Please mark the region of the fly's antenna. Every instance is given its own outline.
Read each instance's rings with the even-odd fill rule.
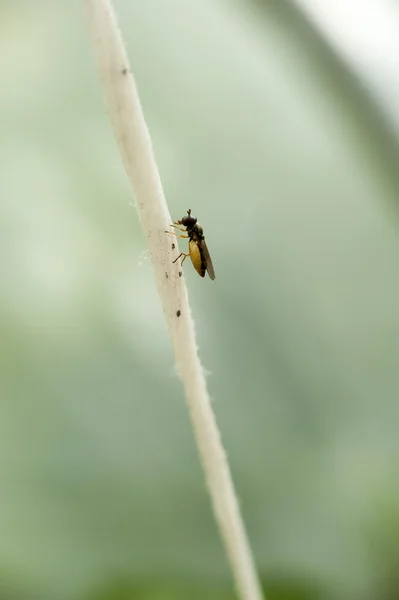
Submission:
[[[187,213],[190,218],[191,213],[191,209],[188,209],[187,212]]]

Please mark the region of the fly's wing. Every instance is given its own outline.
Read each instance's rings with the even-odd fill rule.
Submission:
[[[201,250],[205,263],[206,269],[211,280],[215,280],[215,274],[212,261],[205,241],[203,238],[200,242]]]

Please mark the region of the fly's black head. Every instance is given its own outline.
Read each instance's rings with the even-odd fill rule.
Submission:
[[[193,216],[191,216],[191,210],[190,208],[187,212],[187,216],[182,218],[181,223],[184,226],[188,229],[192,229],[197,222],[197,218]]]

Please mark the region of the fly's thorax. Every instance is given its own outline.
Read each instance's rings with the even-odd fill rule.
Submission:
[[[187,230],[187,232],[190,238],[191,239],[197,242],[198,242],[204,239],[202,227],[198,224],[197,223],[194,227],[189,230]]]

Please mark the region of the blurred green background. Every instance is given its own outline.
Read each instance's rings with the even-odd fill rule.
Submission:
[[[399,290],[398,149],[394,126],[356,72],[345,65],[288,1],[162,0],[114,0],[143,103],[172,217],[180,218],[190,206],[203,225],[216,270],[217,281],[202,280],[187,262],[184,270],[195,317],[201,355],[260,574],[270,600],[394,600],[399,597]],[[0,139],[1,255],[0,312],[0,600],[132,600],[233,599],[231,578],[212,516],[151,269],[127,181],[107,117],[80,3],[57,0],[2,0],[0,11],[1,135]]]

